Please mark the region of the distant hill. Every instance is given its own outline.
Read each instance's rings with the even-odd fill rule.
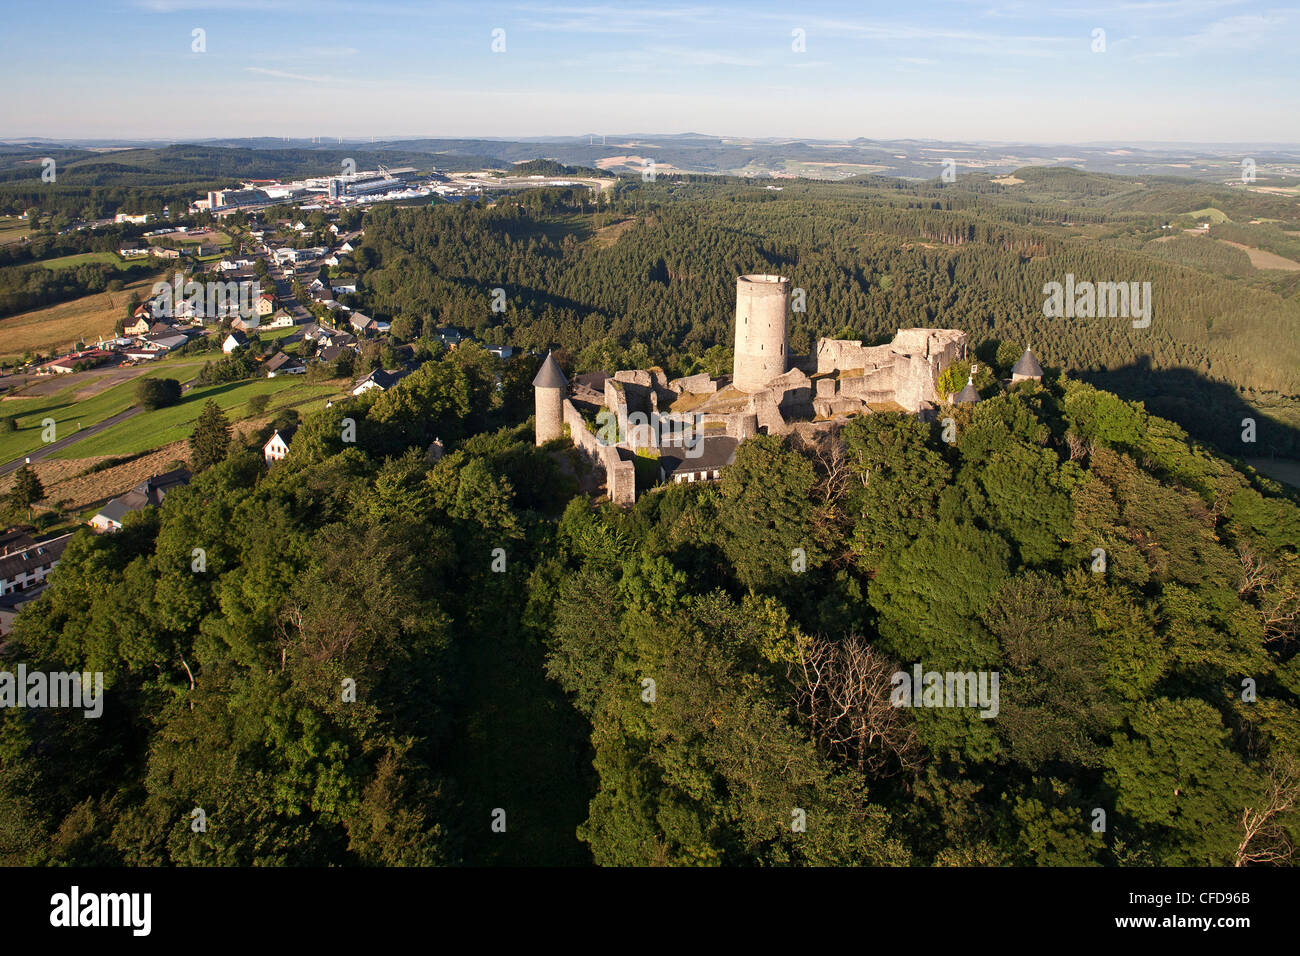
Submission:
[[[435,165],[440,169],[507,168],[518,163],[542,159],[569,166],[600,168],[601,161],[634,155],[652,158],[661,166],[682,172],[843,180],[867,174],[926,180],[939,178],[946,160],[955,161],[957,174],[1001,175],[1035,167],[1069,167],[1083,172],[1225,183],[1240,178],[1245,147],[1133,146],[967,143],[932,140],[838,140],[719,137],[695,133],[677,135],[623,133],[510,139],[421,138],[374,141],[315,142],[301,139],[222,138],[171,146],[121,142],[131,149],[112,152],[118,163],[128,151],[148,158],[162,175],[194,171],[183,160],[203,160],[202,175],[250,175],[239,171],[243,159],[255,159],[264,176],[320,175],[343,159],[382,156],[386,164]],[[21,153],[26,161],[71,148],[81,160],[104,159],[112,144],[83,141],[58,142],[44,140],[0,145],[0,171],[6,166],[5,157]],[[1300,147],[1262,147],[1251,152],[1259,184],[1287,185],[1300,161]],[[228,150],[230,157],[198,153],[194,150]],[[166,164],[180,162],[170,171]]]
[[[505,175],[518,177],[539,175],[546,176],[571,176],[594,177],[606,176],[609,174],[593,168],[567,165],[550,159],[537,159],[515,164]]]

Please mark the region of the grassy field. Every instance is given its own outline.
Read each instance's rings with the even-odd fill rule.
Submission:
[[[125,410],[135,404],[136,379],[112,387],[90,398],[76,402],[74,394],[85,387],[84,383],[73,384],[53,395],[27,398],[11,398],[0,401],[0,415],[18,417],[18,431],[0,434],[0,462],[6,462],[39,449],[43,445],[41,421],[48,417],[56,421],[56,438],[61,439],[82,428],[96,424]],[[140,377],[166,377],[188,382],[197,376],[207,357],[164,359]],[[68,449],[72,457],[81,457],[81,443],[73,443]]]
[[[328,396],[342,395],[342,389],[338,384],[308,383],[296,376],[281,376],[274,379],[260,379],[195,388],[186,394],[180,404],[135,416],[81,442],[77,442],[56,454],[55,458],[83,458],[104,455],[126,455],[149,450],[171,442],[188,438],[193,429],[194,423],[208,399],[215,400],[232,422],[252,416],[247,402],[254,395],[266,394],[272,396],[266,414],[273,414],[281,408],[309,403],[314,407]]]
[[[285,338],[296,332],[301,332],[303,326],[293,326],[281,328],[260,328],[256,330],[262,343]]]
[[[28,351],[50,352],[67,348],[73,343],[83,338],[88,341],[113,335],[115,322],[123,317],[132,292],[137,292],[142,300],[147,297],[157,277],[132,282],[119,292],[103,292],[0,319],[0,359],[20,358]]]
[[[1212,207],[1209,207],[1185,213],[1184,215],[1191,216],[1203,221],[1207,221],[1213,224],[1219,224],[1224,222],[1231,221],[1229,217],[1219,209]]]
[[[27,220],[23,220],[16,217],[6,216],[0,216],[0,245],[16,242],[30,233],[30,224]]]
[[[214,230],[211,234],[207,234],[199,237],[191,237],[187,235],[175,233],[161,237],[163,244],[173,247],[185,248],[191,246],[206,245],[212,245],[224,248],[229,246],[232,241],[231,237],[223,231]]]
[[[1217,241],[1245,252],[1253,266],[1258,269],[1269,269],[1287,271],[1300,271],[1300,264],[1277,254],[1232,241],[1221,239]]]
[[[101,263],[124,269],[133,264],[124,261],[115,253],[107,251],[95,252],[71,255],[42,260],[39,264],[51,270],[65,268],[70,268],[89,263]]]

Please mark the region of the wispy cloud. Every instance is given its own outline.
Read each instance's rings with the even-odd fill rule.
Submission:
[[[306,48],[302,51],[304,55],[315,57],[335,57],[339,58],[357,56],[360,51],[353,47],[310,47]]]
[[[651,45],[630,50],[596,51],[559,61],[557,65],[569,69],[623,73],[678,72],[684,69],[718,67],[750,68],[771,67],[775,61],[775,57],[762,58],[724,50],[675,46]]]
[[[1133,54],[1136,59],[1187,57],[1275,48],[1287,36],[1295,37],[1300,19],[1288,12],[1271,11],[1266,14],[1243,15],[1224,18],[1207,24],[1194,32],[1180,36],[1158,38]]]
[[[809,47],[820,38],[866,42],[926,45],[932,50],[939,47],[970,55],[1018,56],[1027,57],[1055,57],[1068,50],[1070,44],[1077,43],[1077,38],[1063,35],[1020,35],[958,28],[947,24],[922,23],[877,19],[828,17],[754,13],[754,18],[785,23],[796,21],[808,31]]]
[[[333,78],[327,77],[309,76],[280,70],[258,67],[245,67],[246,71],[249,72],[281,79],[286,79],[314,83],[325,83],[334,82]]]
[[[304,10],[309,6],[304,0],[135,0],[135,4],[138,8],[155,13],[171,13],[206,10],[217,11],[233,11],[268,12],[298,10]]]
[[[1223,9],[1240,6],[1251,0],[1113,0],[1098,0],[1086,3],[1056,3],[1049,5],[1033,0],[1013,0],[988,7],[981,12],[983,16],[999,18],[1078,20],[1116,17],[1150,19],[1173,18],[1185,19],[1199,15],[1212,15]],[[969,0],[973,5],[986,6],[986,0]]]
[[[527,28],[575,33],[620,34],[662,34],[667,30],[688,25],[721,22],[731,13],[717,6],[697,6],[683,7],[655,6],[632,8],[602,5],[579,6],[570,4],[520,4],[514,8],[522,12],[521,25]]]

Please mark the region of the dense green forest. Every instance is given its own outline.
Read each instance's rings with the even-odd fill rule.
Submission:
[[[396,388],[306,414],[286,461],[266,469],[251,439],[113,536],[78,533],[48,592],[21,616],[4,656],[33,668],[103,670],[107,697],[99,720],[65,709],[0,713],[0,859],[8,863],[123,864],[1224,864],[1286,861],[1300,831],[1296,797],[1300,751],[1300,508],[1275,485],[1206,452],[1175,425],[1077,380],[1054,376],[953,412],[955,434],[902,415],[879,414],[845,424],[840,443],[806,447],[767,435],[745,442],[720,483],[667,486],[623,512],[576,493],[582,469],[566,439],[535,449],[529,420],[534,357],[502,365],[472,344],[425,364]],[[1000,673],[1000,709],[991,720],[970,709],[890,707],[891,673],[923,668]],[[424,450],[438,436],[448,452],[434,462]]]
[[[788,184],[778,193],[755,184],[690,177],[652,183],[624,180],[598,204],[586,190],[536,191],[486,207],[467,205],[426,209],[377,209],[368,215],[365,241],[355,256],[366,306],[384,315],[407,315],[416,329],[450,323],[470,328],[487,341],[568,350],[580,370],[659,364],[683,374],[702,367],[706,351],[731,344],[735,275],[757,271],[780,272],[806,293],[806,310],[790,314],[790,349],[806,355],[819,336],[838,335],[886,342],[900,326],[941,326],[965,329],[982,355],[992,356],[999,341],[1030,345],[1042,361],[1139,400],[1232,455],[1296,455],[1300,445],[1300,273],[1260,273],[1233,247],[1177,233],[1196,217],[1169,218],[1175,196],[1189,215],[1204,203],[1297,216],[1293,201],[1210,186],[1039,170],[1023,172],[1029,193],[979,179],[949,187],[872,180],[852,185]],[[1127,318],[1048,318],[1043,313],[1045,283],[1064,282],[1068,273],[1080,280],[1150,283],[1154,310],[1149,328],[1135,328]],[[1275,237],[1281,227],[1246,225],[1232,235]],[[1242,442],[1242,418],[1258,418],[1254,446]],[[506,290],[507,312],[491,311],[491,289]]]
[[[156,261],[146,259],[130,266],[119,267],[102,263],[90,262],[70,267],[51,269],[39,264],[0,268],[0,317],[102,291],[112,286],[119,289],[122,285],[157,273],[160,267]]]
[[[531,176],[536,175],[549,176],[580,176],[597,177],[610,175],[594,168],[577,166],[571,166],[548,159],[536,159],[515,164],[507,171],[506,176]]]

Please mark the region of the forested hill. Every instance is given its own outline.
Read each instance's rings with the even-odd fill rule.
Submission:
[[[1300,257],[1295,200],[1194,183],[1149,182],[1063,171],[1021,171],[1022,185],[1000,185],[987,177],[968,177],[955,186],[786,184],[779,190],[741,181],[624,182],[596,208],[587,190],[528,194],[487,208],[380,209],[371,214],[358,262],[368,307],[380,313],[410,315],[415,328],[446,323],[466,325],[487,339],[542,349],[559,344],[575,356],[579,370],[660,365],[685,372],[696,369],[710,347],[731,345],[736,274],[777,271],[806,293],[806,311],[791,314],[791,349],[807,354],[818,335],[846,335],[885,342],[899,326],[950,326],[966,330],[990,363],[1000,340],[1033,347],[1042,360],[1140,400],[1233,455],[1296,454],[1300,444],[1300,272],[1256,270],[1233,241]],[[1154,308],[1150,327],[1136,329],[1127,318],[1049,318],[1043,315],[1045,283],[1066,281],[1067,273],[1090,282],[1150,282]],[[1189,236],[1205,203],[1216,203],[1243,221],[1216,225],[1210,236]],[[1255,446],[1241,442],[1243,416],[1259,418]],[[488,307],[493,287],[506,290],[508,309],[501,315]],[[1292,220],[1252,225],[1252,217]]]
[[[803,448],[766,435],[744,443],[720,483],[668,486],[624,513],[575,493],[579,465],[564,440],[538,450],[528,420],[535,358],[505,365],[470,344],[422,367],[395,388],[317,411],[303,422],[286,460],[267,471],[254,447],[239,449],[112,535],[81,533],[69,544],[49,590],[19,617],[4,665],[104,671],[107,697],[99,720],[62,710],[0,710],[0,862],[126,864],[1219,864],[1286,861],[1300,831],[1296,787],[1300,729],[1300,668],[1295,655],[1300,602],[1300,509],[1270,484],[1195,446],[1178,427],[1078,381],[1052,378],[954,411],[954,433],[887,413],[846,424],[842,450]],[[1000,674],[998,712],[889,706],[892,672],[916,666]],[[448,454],[431,464],[424,448],[440,435]],[[356,443],[342,442],[344,418],[354,420]]]

